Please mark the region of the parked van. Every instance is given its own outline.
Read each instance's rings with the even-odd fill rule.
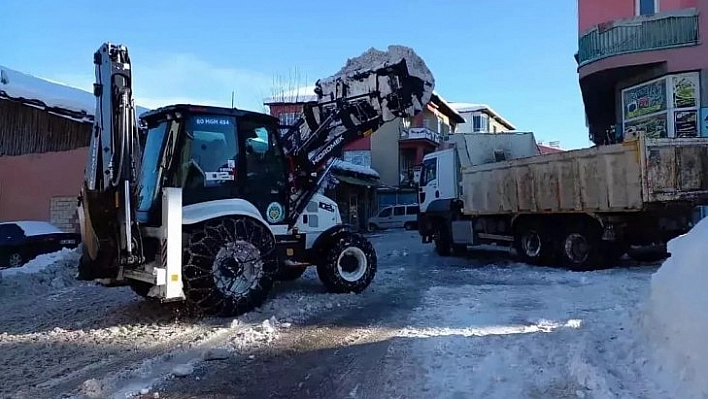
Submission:
[[[371,217],[368,224],[370,230],[376,230],[392,228],[404,228],[407,230],[412,230],[417,228],[417,216],[419,212],[419,208],[418,204],[410,204],[406,205],[398,205],[388,206],[380,210],[378,215]]]

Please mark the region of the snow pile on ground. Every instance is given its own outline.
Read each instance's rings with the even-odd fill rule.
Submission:
[[[708,279],[708,219],[703,219],[686,234],[670,241],[666,247],[671,255],[652,277],[651,284],[650,313],[650,330],[657,353],[662,362],[669,366],[669,373],[662,373],[666,384],[673,387],[680,397],[699,397],[708,395],[708,379],[704,378],[708,370],[708,346],[705,341],[708,336],[708,290],[706,286]]]
[[[39,255],[21,267],[6,269],[0,271],[0,294],[17,293],[29,294],[35,292],[39,293],[45,292],[48,286],[57,289],[79,284],[75,277],[80,256],[78,249],[65,249],[52,253]]]
[[[589,274],[583,274],[517,265],[503,267],[487,267],[461,270],[459,281],[448,280],[446,285],[433,287],[425,293],[422,303],[411,315],[406,326],[398,331],[392,348],[391,379],[394,392],[387,392],[387,397],[449,398],[466,397],[505,398],[553,398],[564,397],[623,398],[635,397],[658,398],[666,397],[653,381],[647,378],[648,352],[638,335],[639,327],[633,317],[641,303],[639,299],[648,294],[648,282],[651,270],[612,270]],[[405,386],[394,383],[402,378],[407,381]]]

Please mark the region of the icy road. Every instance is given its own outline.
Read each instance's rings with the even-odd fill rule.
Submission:
[[[372,286],[361,295],[333,295],[324,293],[312,269],[299,281],[281,284],[262,309],[235,320],[200,319],[184,314],[179,306],[158,306],[137,298],[128,288],[105,288],[70,280],[75,253],[39,274],[6,276],[0,284],[0,397],[32,398],[87,397],[202,398],[644,398],[672,397],[652,382],[657,369],[645,342],[641,305],[648,296],[650,276],[658,266],[624,267],[599,272],[577,273],[517,264],[505,254],[476,252],[466,259],[437,257],[429,245],[421,245],[417,233],[398,231],[371,236],[379,255],[379,272]]]

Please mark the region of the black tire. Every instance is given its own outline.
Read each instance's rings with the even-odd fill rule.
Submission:
[[[326,261],[317,266],[318,277],[329,292],[336,293],[359,293],[366,289],[374,279],[377,269],[377,255],[372,243],[358,233],[344,233],[335,237],[333,241],[324,251]]]
[[[434,242],[436,253],[440,256],[446,257],[451,255],[452,251],[452,242],[449,230],[444,224],[440,223],[437,233],[434,239]]]
[[[552,264],[554,260],[554,251],[553,238],[549,230],[544,227],[539,221],[520,221],[514,232],[514,247],[520,259],[525,263],[538,266],[546,266]]]
[[[22,253],[18,252],[13,252],[15,253],[10,253],[7,257],[7,267],[10,268],[15,268],[23,266],[26,262],[25,256]]]
[[[371,231],[375,231],[379,230],[379,228],[376,224],[372,223],[370,223],[369,226],[369,230]]]
[[[414,230],[415,228],[416,227],[414,222],[406,222],[403,227],[404,227],[405,230]]]
[[[560,237],[557,244],[561,265],[573,271],[589,271],[604,268],[607,259],[603,253],[603,247],[601,237],[602,232],[600,226],[594,222],[579,222],[566,229]]]
[[[190,229],[184,256],[184,266],[183,270],[185,295],[188,303],[206,314],[227,317],[240,315],[262,305],[271,289],[278,266],[274,251],[275,245],[274,238],[268,228],[255,219],[244,216],[231,216],[209,220]],[[242,283],[238,290],[233,288],[236,283]]]
[[[299,267],[285,266],[281,266],[281,267],[276,276],[276,280],[283,281],[293,281],[298,279],[304,274],[308,267]]]

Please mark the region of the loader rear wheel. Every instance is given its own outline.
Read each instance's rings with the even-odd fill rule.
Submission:
[[[330,293],[359,293],[366,289],[374,279],[377,269],[377,256],[372,244],[364,237],[355,233],[345,233],[334,237],[333,241],[324,252],[326,259],[323,263],[317,266],[318,277]]]
[[[271,232],[260,222],[247,216],[234,216],[214,219],[202,223],[190,231],[184,255],[184,290],[188,302],[206,314],[231,317],[245,313],[261,305],[265,300],[272,286],[278,264],[274,253],[275,242]]]

